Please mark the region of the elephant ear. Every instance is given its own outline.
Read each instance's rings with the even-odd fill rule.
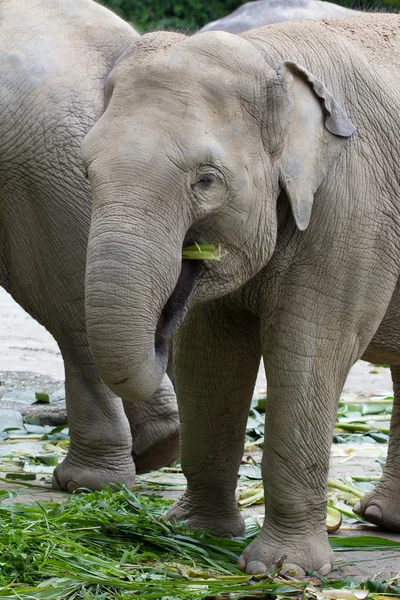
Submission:
[[[280,170],[280,182],[288,197],[296,224],[301,231],[308,227],[315,193],[351,135],[357,130],[347,116],[344,110],[322,83],[304,68],[291,61],[285,61],[278,76],[281,81],[286,103],[286,111],[281,105],[270,112],[269,131],[281,131],[278,141]],[[280,127],[276,122],[278,116]]]

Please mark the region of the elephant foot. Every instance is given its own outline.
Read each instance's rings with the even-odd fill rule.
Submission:
[[[195,504],[187,491],[180,499],[176,501],[164,515],[164,519],[174,522],[187,521],[188,526],[192,529],[197,530],[204,530],[218,537],[236,537],[243,536],[245,532],[245,523],[238,509],[235,501],[229,509],[222,511],[220,507],[217,511],[214,505],[210,503],[200,509]]]
[[[101,467],[91,466],[84,461],[79,464],[74,464],[73,460],[67,456],[62,463],[57,466],[53,474],[52,485],[54,489],[72,492],[78,491],[85,488],[91,490],[100,490],[106,485],[119,484],[123,484],[128,488],[133,486],[135,482],[135,466],[132,459],[123,461],[107,466],[104,461]]]
[[[270,569],[279,569],[280,574],[288,574],[298,576],[305,576],[305,570],[311,570],[322,576],[326,575],[332,570],[334,562],[334,555],[329,545],[326,533],[317,537],[308,535],[292,537],[286,534],[271,536],[263,529],[257,537],[245,550],[239,560],[239,566],[248,574],[261,574]]]
[[[362,499],[357,503],[353,510],[356,514],[361,516],[368,521],[378,526],[393,532],[400,532],[400,485],[391,485],[387,482],[381,481],[374,490],[364,495]]]

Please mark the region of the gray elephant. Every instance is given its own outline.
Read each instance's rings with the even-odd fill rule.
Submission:
[[[257,0],[255,1],[246,3],[225,17],[209,23],[202,28],[199,32],[211,31],[225,31],[233,33],[240,33],[255,28],[274,23],[291,20],[314,19],[341,17],[352,14],[357,12],[344,7],[330,2],[325,2],[321,0]]]
[[[240,35],[213,31],[188,37],[171,33],[146,34],[122,55],[107,79],[105,112],[83,141],[82,155],[92,189],[93,209],[88,247],[86,281],[86,316],[90,346],[101,377],[118,396],[133,400],[152,396],[158,388],[165,370],[168,340],[188,310],[175,339],[176,384],[181,422],[181,459],[188,486],[183,498],[174,505],[168,516],[221,535],[242,535],[245,527],[235,500],[238,468],[242,457],[246,421],[261,355],[269,378],[263,470],[266,516],[263,528],[240,559],[248,573],[259,573],[283,558],[284,568],[311,569],[326,575],[334,564],[325,526],[327,477],[333,428],[340,393],[351,365],[359,358],[391,364],[395,393],[388,458],[383,478],[373,493],[365,497],[356,509],[371,521],[393,530],[400,530],[400,325],[399,272],[400,268],[399,87],[400,16],[375,14],[328,21],[302,21],[273,25]],[[220,262],[181,261],[182,246],[202,238],[226,251]]]
[[[55,471],[53,485],[58,488],[72,490],[81,487],[98,488],[103,483],[120,482],[132,486],[136,471],[141,472],[167,464],[178,456],[179,420],[174,392],[168,378],[164,379],[148,404],[127,404],[124,412],[122,401],[111,393],[98,376],[87,342],[84,313],[84,280],[86,249],[91,215],[90,187],[81,164],[80,148],[83,138],[104,110],[104,82],[121,55],[138,37],[134,29],[109,11],[90,0],[3,0],[0,4],[0,216],[0,284],[35,318],[51,332],[59,344],[65,364],[67,407],[71,439],[71,446],[67,458]],[[103,316],[105,332],[119,306],[115,300]],[[119,341],[117,353],[123,352],[130,361],[129,339],[124,335]]]

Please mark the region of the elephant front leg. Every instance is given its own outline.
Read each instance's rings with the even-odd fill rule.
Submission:
[[[379,526],[394,532],[400,532],[400,366],[391,366],[391,371],[394,390],[394,398],[393,409],[391,418],[390,435],[387,460],[382,477],[374,490],[366,494],[354,508],[354,512],[362,516],[367,520]]]
[[[182,498],[173,505],[165,517],[176,520],[187,520],[190,527],[208,530],[218,536],[238,536],[244,533],[244,522],[238,510],[235,494],[239,466],[243,454],[245,427],[260,360],[259,331],[258,321],[247,312],[228,309],[221,301],[197,306],[190,311],[178,333],[175,348],[175,377],[181,425],[181,456],[182,468],[187,480],[187,490]]]
[[[265,420],[265,440],[262,467],[265,496],[265,518],[263,526],[257,538],[250,544],[241,557],[240,564],[249,573],[258,574],[270,567],[282,565],[282,572],[293,571],[300,575],[307,569],[325,575],[331,571],[334,561],[333,553],[329,545],[326,527],[326,502],[327,482],[332,434],[339,396],[347,373],[353,361],[351,356],[354,343],[344,335],[339,344],[329,344],[327,332],[320,330],[309,322],[290,323],[290,315],[282,315],[282,325],[278,327],[265,346],[264,359],[268,384],[268,393]]]
[[[129,487],[133,485],[135,480],[135,466],[132,456],[132,439],[129,423],[123,410],[122,401],[113,394],[100,379],[91,358],[85,337],[79,340],[75,338],[75,343],[68,346],[68,349],[62,348],[65,363],[67,412],[71,440],[68,455],[54,471],[52,484],[54,488],[71,492],[80,488],[101,489],[105,484],[120,483]],[[73,347],[73,357],[68,350]]]

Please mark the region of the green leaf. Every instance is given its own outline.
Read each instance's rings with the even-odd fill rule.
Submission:
[[[65,400],[66,396],[65,387],[61,387],[51,394],[50,395],[50,402],[55,402]]]
[[[50,397],[49,395],[45,393],[35,392],[35,396],[37,401],[43,403],[50,403]]]
[[[248,464],[242,464],[239,469],[239,475],[247,477],[249,479],[261,480],[262,478],[261,467],[260,465]]]
[[[8,409],[0,409],[0,430],[3,431],[11,429],[19,430],[23,430],[24,428],[22,415],[19,411]]]
[[[400,550],[400,542],[380,537],[370,536],[351,536],[347,537],[329,536],[329,542],[334,551],[342,551],[355,550],[372,551],[385,549],[396,550]]]
[[[28,481],[35,480],[37,475],[29,473],[20,472],[16,473],[8,473],[5,475],[5,479],[14,480]]]
[[[55,452],[51,452],[45,454],[41,453],[37,455],[37,459],[42,463],[46,465],[53,466],[57,466],[59,461],[59,454]]]
[[[37,434],[42,434],[46,433],[46,427],[41,425],[34,425],[25,423],[24,427],[28,433]]]

